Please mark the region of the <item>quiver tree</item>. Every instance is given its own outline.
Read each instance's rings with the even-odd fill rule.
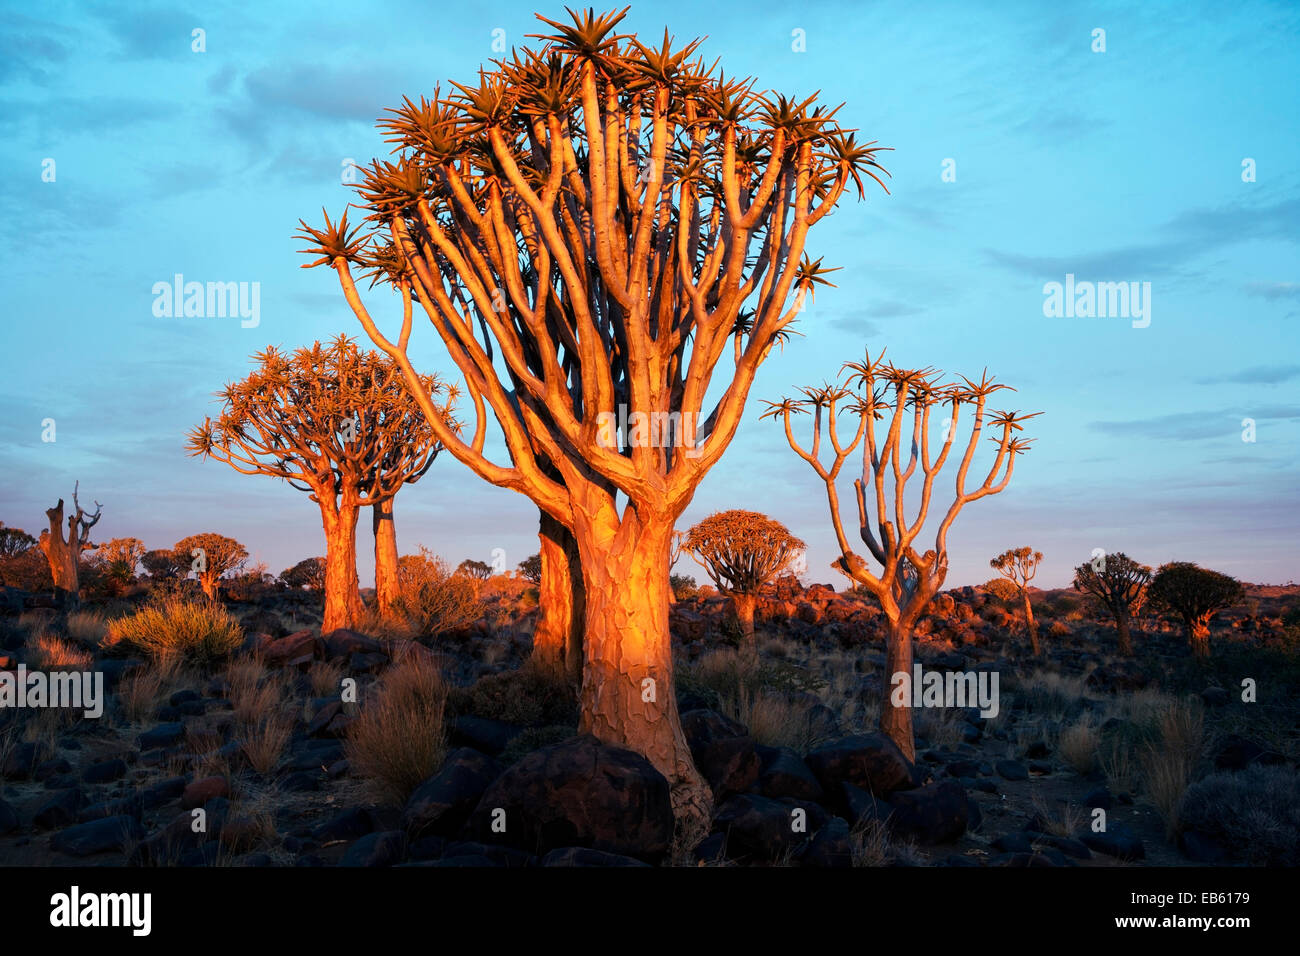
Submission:
[[[1092,595],[1104,606],[1115,620],[1118,647],[1121,654],[1131,657],[1133,650],[1130,629],[1130,621],[1145,599],[1152,574],[1150,567],[1140,564],[1121,552],[1099,554],[1091,561],[1075,568],[1073,586],[1075,590]]]
[[[79,602],[79,560],[82,552],[95,547],[89,540],[90,530],[100,519],[103,506],[96,500],[96,510],[92,515],[83,510],[78,501],[79,481],[74,486],[74,512],[66,518],[67,532],[64,536],[64,502],[61,498],[54,507],[45,511],[50,527],[41,531],[38,545],[49,563],[55,594],[61,604],[75,607]]]
[[[1037,657],[1041,652],[1036,624],[1028,591],[1029,581],[1033,579],[1043,558],[1043,554],[1026,546],[1005,551],[990,561],[990,566],[1013,585],[1021,602],[1026,618],[1026,625],[1033,653]]]
[[[221,577],[241,571],[249,555],[244,546],[234,539],[214,533],[203,533],[186,537],[177,542],[172,550],[179,561],[189,560],[189,570],[193,572],[206,596],[213,601],[217,599]]]
[[[539,617],[533,633],[533,659],[540,668],[563,677],[574,689],[580,685],[582,673],[582,634],[584,625],[585,601],[580,553],[573,533],[553,516],[542,510],[539,519],[539,544],[538,567]]]
[[[409,384],[425,401],[413,398],[396,365],[378,353],[360,351],[352,339],[341,335],[325,346],[319,342],[288,355],[272,347],[254,356],[258,367],[247,377],[217,393],[222,403],[221,415],[190,431],[189,454],[222,460],[241,473],[282,478],[319,505],[326,538],[326,576],[323,632],[355,625],[362,609],[356,565],[356,528],[360,509],[389,501],[404,484],[425,474],[441,447],[425,416],[433,417],[452,435],[458,427],[450,415],[455,393],[434,376],[415,376]],[[376,563],[392,562],[391,581],[396,582],[396,536],[391,548],[377,546]],[[377,582],[389,572],[377,567]],[[385,517],[391,531],[391,512]]]
[[[280,574],[280,581],[286,586],[292,589],[306,588],[318,592],[324,592],[326,572],[326,560],[322,557],[312,557],[300,561],[291,568],[287,569]]]
[[[754,649],[754,610],[758,591],[771,581],[805,550],[805,542],[793,536],[783,524],[760,513],[742,510],[731,510],[712,514],[691,528],[684,539],[684,549],[702,566],[719,589],[730,592],[734,611],[746,649],[752,653]]]
[[[1157,571],[1149,587],[1150,598],[1182,619],[1188,640],[1194,656],[1209,657],[1209,621],[1218,611],[1242,602],[1245,590],[1240,582],[1230,576],[1201,567],[1189,562],[1173,562],[1162,565]]]
[[[892,681],[908,688],[912,678],[912,628],[944,583],[948,568],[947,535],[955,518],[967,504],[1005,490],[1011,479],[1017,455],[1026,451],[1030,440],[1017,436],[1029,415],[986,410],[988,396],[1009,386],[997,384],[985,373],[980,379],[938,383],[936,369],[902,369],[883,362],[883,351],[878,359],[842,366],[848,374],[842,384],[802,389],[805,398],[772,403],[763,417],[781,417],[789,446],[812,467],[826,487],[832,522],[841,556],[831,565],[876,597],[888,622],[887,669],[892,684],[886,684],[879,725],[911,761],[915,759],[910,695],[902,692],[894,704]],[[916,544],[929,516],[934,483],[949,458],[965,410],[971,410],[971,428],[955,474],[955,496],[935,528],[934,547],[921,554]],[[842,466],[861,444],[862,476],[854,481],[860,538],[880,570],[875,572],[853,549],[843,527],[836,481]],[[977,488],[966,490],[967,475],[987,424],[997,455]],[[791,416],[813,410],[813,436],[809,449],[800,446],[792,431]],[[943,430],[938,456],[931,456],[931,427],[938,407]],[[904,499],[906,485],[916,476],[921,484],[911,519]],[[845,413],[857,420],[852,436],[841,435],[839,419]],[[823,429],[832,449],[829,468],[823,462]]]
[[[537,553],[528,557],[517,565],[517,569],[521,577],[534,585],[538,584],[541,578],[542,564],[540,553]]]
[[[877,147],[858,144],[823,105],[754,91],[752,81],[729,80],[695,56],[699,40],[674,51],[668,35],[659,49],[613,31],[626,12],[597,16],[589,11],[544,37],[541,49],[516,52],[450,95],[405,102],[381,122],[397,157],[371,163],[358,187],[366,217],[364,231],[343,219],[301,229],[315,262],[335,269],[346,298],[370,337],[416,381],[407,351],[415,305],[425,313],[461,372],[475,409],[474,435],[466,440],[434,425],[450,452],[490,483],[520,491],[574,535],[585,589],[580,730],[643,753],[670,780],[679,816],[706,812],[711,798],[690,757],[676,709],[668,626],[668,565],[673,524],[734,436],[756,369],[798,313],[803,296],[828,271],[804,256],[807,232],[835,207],[846,189],[875,176]],[[388,274],[402,307],[400,331],[390,338],[381,331],[355,288],[353,271],[397,262]],[[511,464],[495,463],[484,454],[488,407],[503,434]],[[713,373],[725,353],[729,366],[717,382]]]
[[[145,552],[141,557],[140,563],[152,579],[161,581],[180,578],[189,572],[191,558],[186,555],[179,554],[173,549],[156,549]]]
[[[491,577],[493,573],[492,566],[484,562],[474,559],[465,559],[456,567],[456,573],[466,576],[477,581],[485,581]]]

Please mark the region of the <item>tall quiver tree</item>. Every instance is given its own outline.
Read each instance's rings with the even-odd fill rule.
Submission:
[[[67,532],[64,536],[64,500],[60,498],[55,507],[45,510],[50,527],[41,531],[38,544],[49,564],[56,596],[62,606],[73,607],[79,604],[79,560],[82,552],[95,546],[89,542],[90,530],[100,519],[103,506],[96,500],[96,511],[91,515],[81,507],[78,500],[79,482],[74,484],[74,511],[66,518]]]
[[[323,632],[355,625],[362,609],[356,565],[356,527],[360,509],[390,500],[404,483],[425,473],[440,447],[426,416],[433,416],[453,435],[458,426],[450,413],[455,394],[435,376],[418,376],[408,385],[396,365],[380,354],[359,350],[352,339],[341,335],[325,346],[319,342],[288,355],[272,347],[255,355],[256,371],[217,394],[222,402],[221,415],[190,431],[189,454],[222,460],[241,473],[278,477],[309,496],[320,508],[326,540],[326,576]],[[408,389],[418,389],[423,401],[415,400]]]
[[[407,353],[413,300],[404,293],[401,332],[392,340],[381,332],[358,294],[352,271],[397,248],[410,263],[414,296],[462,372],[476,411],[475,435],[466,442],[444,430],[438,435],[453,455],[491,483],[521,491],[575,536],[585,592],[580,730],[643,753],[670,781],[679,818],[706,812],[711,799],[684,739],[676,708],[668,623],[668,566],[673,525],[735,434],[756,369],[800,309],[798,301],[824,271],[803,256],[807,232],[876,166],[873,146],[859,146],[823,106],[754,93],[751,82],[728,81],[694,57],[698,40],[675,52],[667,35],[658,50],[613,32],[624,13],[588,13],[555,27],[540,50],[516,53],[452,95],[405,102],[384,122],[397,162],[373,162],[359,187],[369,232],[350,228],[345,218],[302,230],[318,260],[336,270],[346,298],[368,333],[415,380]],[[501,465],[484,455],[488,406],[501,429],[512,463]],[[622,426],[621,409],[670,423],[654,440]],[[717,362],[729,350],[734,364],[725,388],[710,389]]]
[[[1099,554],[1089,562],[1076,567],[1073,582],[1074,589],[1094,596],[1109,612],[1115,620],[1118,646],[1121,655],[1132,656],[1133,650],[1130,628],[1131,617],[1142,605],[1152,574],[1152,569],[1135,561],[1121,551],[1108,554]]]
[[[736,619],[740,627],[744,647],[750,654],[754,652],[754,611],[758,592],[805,550],[805,543],[791,534],[783,524],[760,513],[742,510],[731,510],[711,515],[692,527],[687,534],[683,546],[704,569],[719,588],[730,593]]]
[[[833,527],[841,554],[832,566],[874,594],[890,626],[887,638],[887,671],[892,681],[885,686],[879,726],[911,761],[916,758],[910,695],[894,692],[912,677],[914,625],[944,583],[948,567],[947,536],[954,519],[968,503],[1005,490],[1011,479],[1017,455],[1026,451],[1030,440],[1016,436],[1028,414],[985,411],[989,395],[1008,386],[997,384],[985,373],[980,379],[938,383],[936,369],[902,369],[883,362],[882,356],[842,367],[849,374],[842,384],[803,389],[804,399],[770,403],[763,417],[781,417],[789,446],[810,465],[825,484]],[[914,546],[928,519],[934,482],[950,456],[965,408],[972,411],[971,429],[956,473],[954,498],[935,530],[934,548],[922,554]],[[836,482],[843,464],[862,445],[862,474],[854,483],[860,538],[881,569],[875,573],[853,549],[843,527]],[[968,492],[965,481],[987,423],[997,454],[980,486]],[[813,439],[808,450],[794,438],[790,417],[813,409]],[[934,408],[944,409],[942,448],[932,459],[930,433]],[[909,518],[904,491],[920,465],[921,487],[913,518]],[[838,428],[841,413],[858,418],[855,434],[846,441]],[[823,426],[834,452],[829,468],[821,461]],[[888,419],[882,436],[876,423]]]
[[[990,566],[1015,586],[1017,594],[1022,603],[1026,618],[1026,626],[1034,656],[1040,655],[1041,651],[1036,624],[1028,591],[1029,582],[1033,579],[1043,558],[1043,554],[1026,546],[1005,551],[990,561]]]
[[[1149,591],[1151,599],[1171,611],[1183,620],[1186,635],[1193,654],[1199,657],[1209,657],[1209,622],[1218,611],[1241,602],[1244,597],[1244,588],[1239,581],[1225,574],[1200,567],[1191,562],[1173,562],[1160,566],[1152,580]]]

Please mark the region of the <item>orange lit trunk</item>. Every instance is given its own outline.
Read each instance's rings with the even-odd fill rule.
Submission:
[[[756,653],[754,623],[756,599],[755,594],[739,593],[733,593],[731,597],[732,601],[732,611],[740,630],[742,650],[752,655]]]
[[[1026,618],[1026,625],[1031,644],[1032,652],[1035,656],[1039,656],[1041,652],[1038,636],[1037,626],[1034,617],[1030,598],[1027,591],[1021,591],[1022,596],[1023,606]]]
[[[908,693],[901,706],[895,707],[891,698],[895,688],[891,678],[898,674],[906,674],[908,679],[907,688],[911,689],[913,661],[912,622],[907,619],[891,622],[888,635],[887,658],[885,673],[884,693],[879,726],[881,732],[895,743],[909,761],[915,762],[916,756],[913,729],[912,694]]]
[[[1132,656],[1134,652],[1131,637],[1128,614],[1120,609],[1116,614],[1116,622],[1118,646],[1120,654],[1127,656]]]
[[[586,602],[583,633],[583,677],[580,695],[580,732],[641,753],[667,778],[671,786],[674,811],[679,821],[695,818],[708,819],[712,801],[708,788],[696,769],[682,731],[676,701],[668,617],[669,571],[672,521],[659,515],[644,523],[630,505],[620,522],[607,501],[595,517],[575,511],[574,534],[581,558]]]
[[[375,546],[375,580],[377,608],[383,616],[391,613],[399,597],[398,569],[398,554],[393,516],[393,498],[372,506],[372,523]]]
[[[576,541],[570,531],[544,511],[540,516],[539,536],[541,571],[538,585],[539,599],[539,614],[533,637],[533,660],[545,669],[564,674],[569,683],[577,688],[582,676],[582,636],[585,602],[580,558]]]
[[[321,629],[323,635],[336,629],[355,627],[362,610],[356,564],[356,531],[359,513],[359,507],[343,507],[336,510],[328,504],[321,505],[326,541],[326,555],[324,617]]]
[[[1186,630],[1189,642],[1193,655],[1202,658],[1208,658],[1210,654],[1208,617],[1190,618],[1186,622]]]

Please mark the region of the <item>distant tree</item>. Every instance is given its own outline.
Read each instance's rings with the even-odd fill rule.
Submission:
[[[491,566],[484,562],[472,559],[466,559],[457,566],[456,573],[478,580],[486,580],[491,577],[493,572]]]
[[[743,510],[729,510],[711,515],[692,527],[685,538],[684,549],[702,566],[719,589],[730,593],[735,618],[739,623],[746,650],[754,652],[754,611],[758,592],[806,548],[804,542],[791,534],[783,524],[760,513]]]
[[[1028,591],[1029,581],[1033,579],[1043,557],[1042,553],[1025,546],[1005,551],[991,560],[989,565],[1012,584],[1022,604],[1026,619],[1027,631],[1029,635],[1033,654],[1038,657],[1041,652],[1036,625]]]
[[[811,466],[826,487],[831,518],[841,555],[832,565],[856,583],[866,587],[878,601],[889,624],[880,729],[914,762],[916,756],[911,705],[892,678],[913,673],[913,627],[945,582],[948,567],[947,534],[957,515],[967,504],[1001,492],[1010,482],[1017,457],[1028,449],[1028,441],[1017,434],[1031,415],[987,410],[988,396],[1009,386],[994,383],[986,373],[977,381],[965,378],[940,384],[937,370],[901,368],[885,363],[882,355],[842,367],[849,374],[842,384],[803,389],[804,399],[772,403],[763,417],[781,417],[790,447]],[[969,408],[972,420],[955,478],[955,496],[936,527],[933,549],[919,552],[918,539],[927,526],[934,482],[954,447],[962,411]],[[854,483],[859,535],[880,570],[876,571],[854,551],[844,530],[836,484],[840,469],[861,444],[861,478]],[[992,465],[974,490],[966,490],[966,480],[988,417],[996,452]],[[802,448],[793,436],[790,417],[811,410],[814,416],[811,448]],[[910,519],[905,499],[906,483],[918,476],[921,484]],[[857,419],[853,435],[842,435],[837,429],[840,414]],[[829,467],[822,463],[824,425],[834,456]],[[943,422],[943,436],[933,436],[936,422]]]
[[[1010,607],[1019,598],[1019,591],[1013,583],[1005,578],[999,577],[988,580],[981,588],[989,597]]]
[[[291,568],[287,569],[280,574],[280,580],[288,587],[294,589],[305,588],[318,592],[323,592],[325,585],[326,573],[326,559],[322,557],[312,557],[300,561]]]
[[[211,599],[216,600],[220,579],[231,572],[238,572],[243,566],[248,557],[246,549],[234,539],[213,533],[203,533],[186,537],[177,542],[173,549],[179,559],[183,559],[188,556],[190,563],[189,568],[198,580],[205,594]]]
[[[326,346],[318,342],[287,355],[271,347],[253,356],[258,367],[246,378],[223,389],[221,415],[190,431],[189,454],[217,458],[242,473],[280,477],[319,505],[326,538],[326,580],[323,631],[355,625],[362,609],[356,565],[356,528],[361,507],[386,506],[403,485],[424,475],[441,447],[417,399],[410,395],[397,364],[378,353],[360,351],[353,340],[342,334]],[[397,592],[397,549],[390,508],[375,512],[376,554],[376,588],[381,612],[390,611]],[[451,417],[452,391],[435,376],[420,376],[417,384],[428,400],[446,399],[430,407],[453,432],[458,426]]]
[[[1099,556],[1096,560],[1082,564],[1075,569],[1073,584],[1075,590],[1092,595],[1107,609],[1116,622],[1118,648],[1122,655],[1132,656],[1133,648],[1130,632],[1130,620],[1142,605],[1152,576],[1152,569],[1135,561],[1121,551]]]
[[[539,552],[527,558],[518,564],[518,570],[524,578],[535,585],[539,583],[541,579],[542,567],[542,560]]]
[[[141,564],[152,579],[161,581],[181,578],[189,572],[191,559],[186,555],[178,554],[174,549],[156,549],[145,552],[140,559]]]
[[[62,604],[75,607],[79,602],[79,590],[80,560],[82,552],[94,548],[89,539],[90,530],[100,519],[103,507],[96,501],[96,511],[92,514],[85,512],[78,502],[79,481],[74,486],[74,513],[66,518],[67,534],[65,539],[62,528],[64,521],[64,501],[60,498],[56,506],[46,511],[50,528],[41,531],[38,545],[49,563],[54,589]]]
[[[133,537],[114,538],[101,545],[94,551],[94,557],[97,563],[111,573],[132,578],[136,575],[138,566],[147,549],[141,540]]]
[[[1202,568],[1191,562],[1172,562],[1160,566],[1150,586],[1151,599],[1183,619],[1186,634],[1193,653],[1201,658],[1209,656],[1209,622],[1218,611],[1242,602],[1245,591],[1241,583],[1228,575]]]
[[[36,539],[26,533],[22,529],[6,527],[0,521],[0,559],[13,557],[37,545]]]

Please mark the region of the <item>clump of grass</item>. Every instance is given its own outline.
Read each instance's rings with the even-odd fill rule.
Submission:
[[[177,656],[190,664],[207,667],[227,657],[241,645],[244,635],[236,619],[222,606],[206,601],[190,601],[178,596],[167,596],[130,616],[117,619],[109,624],[104,646],[111,648],[123,648],[146,654],[156,660]]]
[[[28,650],[29,664],[39,669],[51,671],[84,671],[90,669],[93,658],[91,654],[49,633],[40,633],[28,641]]]
[[[308,671],[308,680],[313,696],[318,697],[330,697],[340,693],[344,669],[343,664],[338,661],[314,661]]]
[[[888,865],[892,860],[891,841],[887,827],[883,821],[865,818],[850,831],[851,863],[853,867],[883,867]]]
[[[363,701],[358,718],[349,726],[345,744],[345,754],[354,773],[366,779],[377,798],[391,804],[402,805],[414,789],[440,767],[446,752],[445,706],[447,699],[446,688],[434,663],[422,654],[409,653],[391,665]]]
[[[1057,747],[1058,754],[1080,775],[1087,775],[1097,768],[1100,742],[1100,735],[1093,715],[1089,713],[1082,716],[1072,724],[1062,730],[1059,736]]]
[[[273,709],[264,712],[245,726],[241,733],[242,741],[241,749],[250,767],[258,773],[269,774],[277,767],[291,737],[295,721],[294,716],[282,705],[276,705]]]
[[[1191,785],[1183,796],[1178,815],[1181,830],[1192,830],[1215,839],[1236,859],[1254,866],[1300,866],[1300,772],[1284,766],[1252,765],[1241,771],[1213,774]]]
[[[738,699],[723,701],[724,710],[749,729],[750,734],[758,743],[774,747],[786,747],[805,755],[823,741],[824,736],[815,727],[806,703],[792,700],[787,696],[764,690],[751,691],[747,688],[740,688]]]
[[[1085,693],[1085,683],[1082,677],[1069,676],[1047,671],[1036,671],[1017,682],[1017,697],[1026,713],[1044,716],[1053,720],[1059,720],[1076,715],[1082,710]]]
[[[572,690],[562,676],[534,664],[530,659],[517,669],[482,677],[473,686],[451,690],[449,703],[454,711],[530,727],[554,725],[577,726],[576,700]]]
[[[262,664],[255,659],[240,659],[230,663],[226,669],[227,694],[237,726],[241,728],[250,728],[278,709],[285,696],[285,687],[283,681],[277,677],[270,676]]]
[[[71,613],[66,617],[65,630],[69,638],[77,643],[90,648],[97,648],[106,636],[108,628],[108,623],[104,614],[97,611],[80,610]]]
[[[1167,837],[1172,839],[1179,830],[1179,810],[1202,750],[1204,740],[1203,711],[1191,698],[1183,701],[1173,701],[1159,719],[1159,741],[1147,743],[1142,752],[1142,768],[1146,792],[1164,821]]]

